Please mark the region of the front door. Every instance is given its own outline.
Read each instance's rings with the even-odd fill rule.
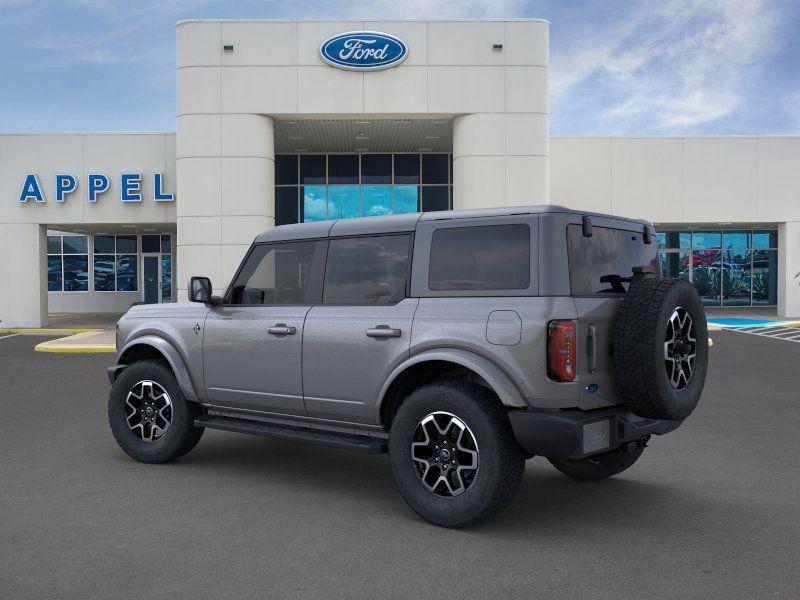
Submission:
[[[160,264],[159,255],[146,255],[142,257],[143,263],[143,277],[144,301],[146,304],[157,303],[160,301],[160,279],[159,270]]]
[[[405,297],[410,247],[410,235],[384,235],[330,239],[325,275],[322,304],[312,308],[306,319],[303,343],[303,375],[305,403],[309,416],[345,422],[375,424],[379,389],[391,371],[409,355],[412,323],[419,299]]]
[[[211,404],[248,411],[285,415],[306,415],[303,400],[301,363],[305,319],[314,299],[309,283],[313,260],[318,242],[311,241],[255,245],[246,259],[222,305],[212,308],[205,322],[203,358],[207,399]]]

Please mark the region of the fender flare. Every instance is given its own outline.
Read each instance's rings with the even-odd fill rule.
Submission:
[[[148,346],[154,349],[163,356],[170,366],[175,376],[179,386],[186,399],[193,402],[199,402],[199,398],[189,375],[185,360],[175,346],[167,340],[159,336],[153,335],[145,335],[131,340],[123,347],[118,356],[121,357],[130,349],[136,346]]]
[[[397,378],[410,367],[423,362],[432,361],[439,361],[450,362],[467,368],[474,372],[484,379],[499,398],[503,405],[520,408],[529,406],[527,402],[517,387],[506,373],[490,360],[470,351],[458,349],[434,349],[412,355],[393,370],[380,389],[376,411],[378,418],[388,390]]]

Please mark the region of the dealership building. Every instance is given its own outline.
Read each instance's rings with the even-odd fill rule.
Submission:
[[[188,21],[177,24],[177,133],[0,134],[0,327],[45,326],[49,313],[122,312],[135,302],[170,302],[185,298],[189,275],[207,275],[216,289],[226,286],[254,236],[268,228],[288,223],[410,212],[553,203],[580,209],[648,219],[656,224],[665,274],[691,279],[707,306],[765,309],[787,316],[800,316],[800,287],[793,274],[800,270],[800,137],[550,137],[548,131],[548,23],[540,20],[464,20],[456,21]]]

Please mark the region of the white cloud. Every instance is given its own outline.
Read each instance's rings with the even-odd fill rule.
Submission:
[[[567,50],[562,56],[555,52],[552,62],[552,90],[554,105],[563,106],[578,95],[584,103],[588,95],[604,99],[597,117],[618,134],[646,130],[660,133],[683,132],[733,114],[747,95],[749,77],[758,64],[776,48],[781,39],[778,33],[782,25],[781,12],[773,0],[709,0],[702,2],[670,0],[656,9],[640,4],[625,19],[612,22]]]

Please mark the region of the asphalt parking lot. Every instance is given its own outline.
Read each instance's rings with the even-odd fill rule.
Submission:
[[[664,438],[654,438],[639,463],[617,478],[595,483],[572,482],[541,459],[529,460],[523,487],[511,506],[497,518],[466,531],[443,530],[420,521],[396,494],[385,456],[372,457],[301,444],[208,430],[196,450],[176,463],[155,466],[135,463],[118,449],[106,425],[107,366],[114,355],[58,355],[32,352],[41,337],[21,336],[0,339],[0,598],[426,598],[446,596],[453,598],[800,598],[800,435],[800,344],[725,331],[715,332],[709,380],[700,407],[681,429]]]

